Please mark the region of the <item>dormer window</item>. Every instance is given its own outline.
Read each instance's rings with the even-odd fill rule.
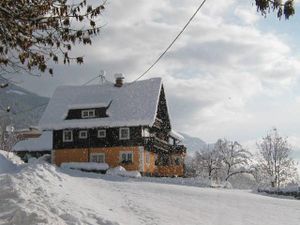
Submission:
[[[128,128],[120,128],[119,131],[119,139],[122,140],[129,140],[130,138],[130,129]]]
[[[95,116],[95,109],[89,109],[85,110],[82,110],[81,113],[81,117],[84,118],[94,118]]]

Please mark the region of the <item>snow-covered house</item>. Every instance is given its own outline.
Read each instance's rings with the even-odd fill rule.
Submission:
[[[183,161],[187,148],[180,144],[182,136],[171,129],[171,126],[165,94],[161,78],[156,78],[130,83],[123,84],[123,77],[117,77],[115,84],[107,82],[102,85],[78,86],[61,86],[56,89],[39,123],[39,127],[45,131],[53,131],[52,161],[57,165],[66,162],[93,162],[106,163],[111,167],[122,166],[129,170],[137,170],[146,175],[171,176],[182,176],[184,168]]]

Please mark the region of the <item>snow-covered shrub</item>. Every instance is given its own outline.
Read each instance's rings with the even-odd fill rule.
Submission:
[[[232,189],[233,188],[230,182],[229,181],[225,181],[224,185],[223,183],[223,188],[228,189]]]
[[[108,164],[104,163],[96,163],[90,162],[86,163],[82,162],[71,162],[69,163],[63,163],[61,164],[61,168],[66,169],[72,169],[86,171],[98,171],[100,172],[105,171],[109,168]]]
[[[124,167],[120,166],[117,167],[108,169],[106,173],[107,175],[118,176],[128,177],[135,178],[140,178],[141,176],[140,172],[136,171],[127,171]]]

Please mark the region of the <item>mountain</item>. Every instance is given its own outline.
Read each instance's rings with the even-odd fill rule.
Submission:
[[[193,137],[183,133],[180,133],[184,138],[183,144],[187,147],[187,150],[188,154],[192,154],[197,151],[198,151],[202,148],[204,148],[208,146],[208,144],[204,141],[197,137]]]
[[[26,128],[32,125],[37,125],[39,120],[49,101],[49,98],[40,96],[25,89],[13,84],[8,84],[10,85],[4,88],[0,88],[0,122],[8,123],[13,125],[16,129]],[[7,112],[6,110],[9,105],[11,111]],[[2,81],[0,77],[0,83],[3,83],[3,79]]]

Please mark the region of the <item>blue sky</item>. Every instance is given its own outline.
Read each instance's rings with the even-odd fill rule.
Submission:
[[[281,134],[288,137],[292,145],[300,149],[300,81],[299,77],[300,65],[300,33],[299,29],[300,17],[300,6],[296,8],[296,15],[288,20],[278,20],[272,13],[265,18],[258,13],[250,0],[209,0],[183,35],[166,55],[145,78],[162,76],[167,94],[172,121],[175,129],[188,134],[199,137],[208,142],[212,142],[219,138],[226,138],[239,141],[254,149],[253,144],[268,132],[273,127],[277,127]],[[63,84],[79,85],[99,74],[102,69],[107,72],[106,80],[112,80],[114,73],[123,72],[127,81],[131,81],[144,71],[166,47],[183,26],[201,1],[189,0],[126,0],[109,0],[106,7],[106,11],[101,19],[100,23],[104,24],[100,37],[95,40],[93,46],[76,47],[74,53],[85,56],[85,64],[81,66],[75,65],[68,66],[56,65],[54,77],[44,76],[40,78],[26,77],[21,78],[23,86],[42,95],[51,96],[56,86]]]

